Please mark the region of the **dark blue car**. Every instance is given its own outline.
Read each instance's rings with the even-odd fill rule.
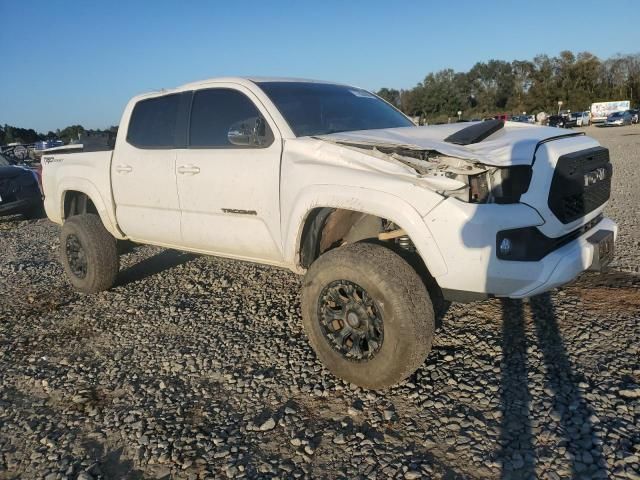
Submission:
[[[14,164],[4,157],[0,155],[0,216],[20,214],[28,218],[38,218],[42,216],[43,210],[43,200],[38,175],[36,171],[24,166],[19,166]]]

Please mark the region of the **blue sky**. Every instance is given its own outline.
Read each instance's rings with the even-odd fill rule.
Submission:
[[[80,123],[87,128],[103,128],[119,122],[122,109],[128,99],[138,93],[215,76],[232,75],[289,76],[341,81],[373,90],[383,87],[408,88],[421,81],[427,73],[449,67],[459,70],[469,69],[476,62],[491,59],[529,59],[540,52],[555,55],[565,49],[576,51],[588,50],[602,58],[618,53],[639,52],[637,13],[640,7],[636,0],[528,1],[337,1],[327,0],[310,2],[269,0],[215,1],[61,1],[0,0],[0,38],[2,66],[0,72],[0,122],[43,131]]]

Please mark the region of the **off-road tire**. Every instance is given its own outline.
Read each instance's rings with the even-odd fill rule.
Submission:
[[[303,324],[311,345],[321,362],[336,376],[361,387],[369,389],[385,389],[402,381],[422,365],[431,348],[435,326],[434,310],[426,289],[418,274],[405,260],[391,250],[380,245],[368,243],[355,243],[332,250],[319,257],[310,267],[304,278],[302,294]],[[378,352],[369,360],[355,361],[344,356],[333,347],[323,332],[320,319],[320,298],[326,286],[338,280],[344,280],[360,286],[373,298],[382,314],[384,333],[383,342]]]
[[[60,241],[60,257],[62,265],[70,282],[75,289],[84,293],[94,293],[108,289],[113,285],[119,270],[119,258],[116,246],[116,240],[104,227],[98,215],[94,214],[83,214],[70,217],[62,226]],[[75,274],[70,264],[67,252],[67,239],[73,235],[77,239],[84,252],[86,260],[86,275],[82,278]]]

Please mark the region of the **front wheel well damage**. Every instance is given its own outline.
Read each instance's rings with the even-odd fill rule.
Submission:
[[[378,234],[383,231],[383,218],[347,209],[324,207],[319,207],[312,210],[308,213],[303,229],[299,254],[299,260],[302,267],[307,268],[322,254],[346,243],[351,243],[368,238],[377,238]]]
[[[393,251],[406,260],[421,278],[430,295],[439,318],[449,305],[444,301],[442,291],[436,281],[431,274],[408,234],[403,230],[401,226],[388,219],[374,215],[352,210],[327,207],[317,207],[310,211],[303,227],[301,241],[299,249],[299,261],[301,266],[308,269],[315,260],[328,251],[350,243],[363,242],[376,243]]]

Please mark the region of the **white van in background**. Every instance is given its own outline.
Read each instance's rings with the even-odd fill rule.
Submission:
[[[607,117],[611,114],[618,111],[624,111],[630,109],[630,103],[629,99],[624,101],[596,102],[591,105],[591,122],[594,123],[602,122],[606,121]]]

